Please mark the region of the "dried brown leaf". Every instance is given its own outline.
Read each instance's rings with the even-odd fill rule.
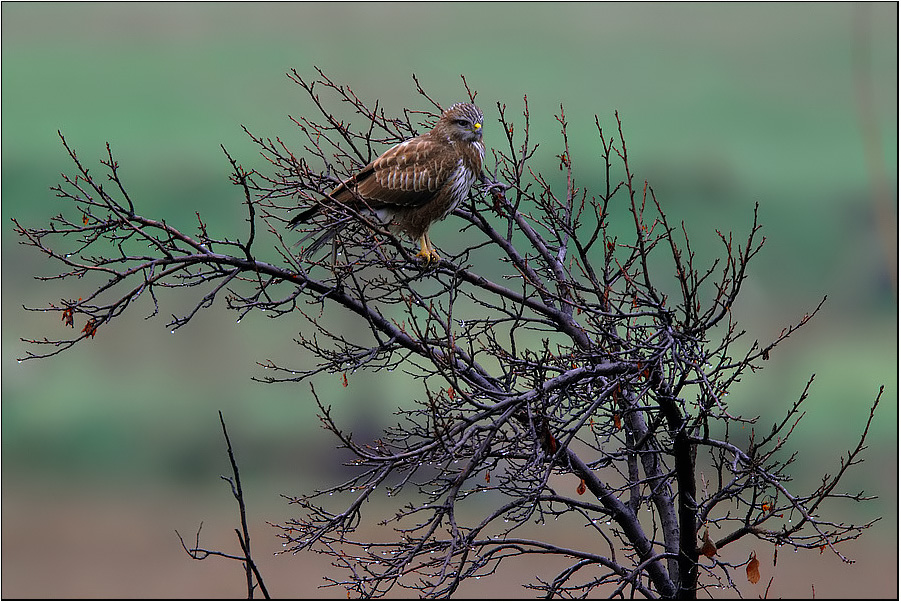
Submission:
[[[585,480],[581,479],[579,484],[576,490],[578,495],[582,495],[586,492],[586,487]]]
[[[756,556],[756,553],[752,551],[746,568],[747,578],[750,583],[755,584],[760,580],[759,562]]]
[[[710,539],[709,534],[709,530],[705,528],[705,531],[702,540],[702,545],[700,550],[700,554],[712,559],[717,553],[717,548],[714,542]]]

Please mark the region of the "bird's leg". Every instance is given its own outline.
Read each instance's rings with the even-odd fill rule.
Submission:
[[[418,240],[420,246],[420,250],[415,257],[424,259],[427,263],[431,262],[431,252],[427,238],[425,234],[421,235]]]
[[[430,253],[430,261],[436,263],[440,261],[440,257],[428,234],[429,233],[424,234]]]
[[[425,259],[426,263],[436,262],[440,260],[440,258],[432,245],[427,233],[420,236],[418,240],[420,244],[420,250],[415,257]]]

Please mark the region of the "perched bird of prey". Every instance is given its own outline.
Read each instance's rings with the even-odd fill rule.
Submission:
[[[431,131],[393,146],[350,178],[342,183],[316,204],[293,218],[288,225],[293,227],[338,204],[351,208],[396,232],[402,232],[419,243],[420,249],[416,256],[430,263],[440,259],[431,242],[428,231],[432,223],[446,217],[464,199],[481,173],[485,149],[482,139],[483,114],[475,104],[457,103],[444,110],[435,126]],[[306,248],[305,253],[313,252],[336,234],[342,225],[336,220],[324,234]]]

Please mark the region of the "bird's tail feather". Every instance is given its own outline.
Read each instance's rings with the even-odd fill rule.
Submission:
[[[316,204],[298,214],[288,222],[288,227],[293,229],[299,224],[307,222],[320,211],[320,206]]]
[[[334,239],[341,230],[341,226],[329,226],[324,231],[320,230],[311,231],[297,241],[294,246],[299,246],[312,237],[317,236],[310,244],[302,247],[301,254],[303,256],[308,257],[320,250],[325,244]]]
[[[316,238],[308,245],[302,247],[300,256],[304,257],[308,257],[315,253],[336,236],[341,229],[343,225],[339,224],[335,224],[323,229],[314,229],[309,231],[296,242],[293,247],[301,246],[304,242],[315,236]],[[320,204],[315,204],[295,216],[288,222],[288,228],[293,229],[304,223],[308,222],[319,213],[322,208]]]
[[[294,244],[294,248],[313,238],[312,242],[301,248],[300,257],[309,259],[321,249],[327,243],[332,242],[332,263],[335,264],[337,260],[337,242],[335,239],[338,234],[354,220],[354,216],[345,216],[330,223],[322,229],[314,229],[309,231]]]

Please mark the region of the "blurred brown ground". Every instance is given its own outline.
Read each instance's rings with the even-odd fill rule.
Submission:
[[[222,497],[207,495],[195,499],[188,491],[178,500],[173,493],[122,493],[112,497],[91,497],[38,487],[3,491],[3,598],[99,598],[243,598],[246,594],[243,571],[239,562],[215,558],[195,562],[182,552],[174,530],[178,529],[188,544],[193,543],[198,524],[202,521],[201,546],[233,553],[239,549],[236,541],[237,513],[223,481]],[[780,548],[776,567],[772,566],[773,546],[748,541],[722,551],[723,558],[736,563],[745,562],[753,545],[761,562],[761,581],[756,585],[747,584],[742,568],[733,574],[745,598],[762,597],[772,577],[768,597],[839,599],[891,599],[897,595],[897,571],[893,534],[876,527],[867,539],[842,546],[841,551],[858,562],[849,566],[831,554]],[[343,589],[318,588],[324,575],[340,576],[323,556],[308,553],[272,555],[281,546],[275,531],[266,521],[278,522],[291,515],[288,505],[275,501],[264,508],[249,508],[253,553],[271,595],[276,598],[347,598]],[[497,575],[464,582],[455,598],[533,598],[535,593],[518,586],[539,573],[547,577],[548,557],[536,555],[505,565]],[[573,531],[566,542],[576,547],[594,546]],[[393,597],[411,597],[414,592],[397,590]],[[735,591],[722,591],[724,598],[735,598]]]

